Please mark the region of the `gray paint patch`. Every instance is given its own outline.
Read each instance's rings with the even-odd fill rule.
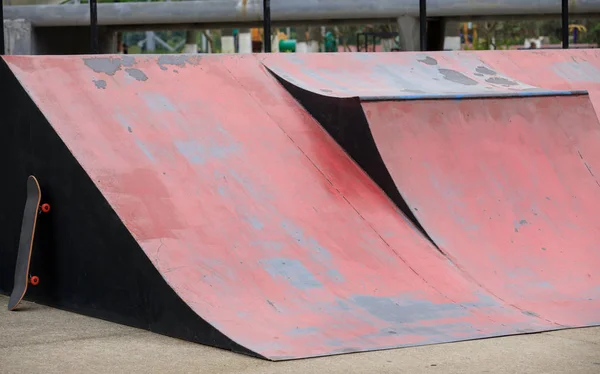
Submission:
[[[331,339],[326,341],[327,346],[336,347],[341,347],[345,345],[345,343],[343,340],[335,338]],[[337,352],[337,349],[336,351],[333,352]]]
[[[253,246],[261,247],[268,250],[279,251],[284,247],[283,243],[275,241],[265,240],[263,241],[253,241],[249,244]]]
[[[493,76],[498,74],[496,72],[484,66],[480,66],[476,68],[476,70],[477,72],[482,74],[489,75]]]
[[[107,85],[106,81],[104,80],[95,80],[93,81],[95,85],[98,89],[106,89]]]
[[[238,173],[233,169],[229,169],[228,172],[230,177],[232,178],[244,188],[246,192],[250,194],[254,200],[263,202],[271,199],[271,194],[261,185],[257,186],[252,183],[250,179],[246,176]]]
[[[316,327],[299,327],[287,332],[286,335],[294,336],[309,335],[316,333],[319,331]]]
[[[128,68],[124,70],[132,77],[139,81],[146,81],[148,78],[145,73],[138,69],[134,68]]]
[[[121,128],[127,129],[131,134],[132,130],[132,126],[133,127],[123,115],[119,113],[118,112],[115,116],[115,118],[119,124],[123,127]]]
[[[423,59],[418,61],[427,65],[429,65],[434,66],[438,64],[437,60],[431,57],[427,56]]]
[[[264,228],[264,224],[256,217],[247,215],[246,217],[245,215],[245,220],[249,222],[253,228],[257,230],[261,230]]]
[[[421,90],[415,89],[403,89],[404,92],[407,92],[421,94],[425,94],[426,92]]]
[[[331,279],[335,281],[340,282],[344,280],[343,276],[335,269],[329,269],[327,272],[327,276]]]
[[[142,143],[139,139],[135,139],[135,141],[137,145],[142,151],[149,160],[154,163],[156,161],[153,156],[149,149],[147,148],[145,144]]]
[[[83,58],[84,63],[96,73],[104,73],[112,76],[119,70],[123,67],[132,67],[135,63],[135,59],[130,56],[125,56],[121,58]]]
[[[475,73],[473,74],[476,76],[483,77],[484,75],[485,74]]]
[[[519,84],[516,82],[505,78],[493,77],[494,78],[490,78],[486,79],[486,82],[494,84],[505,85],[510,86],[514,86]]]
[[[568,61],[554,64],[552,70],[565,80],[572,81],[579,81],[591,83],[600,83],[600,70],[590,63],[580,59],[575,59],[572,61]]]
[[[330,261],[332,257],[328,250],[321,245],[314,239],[311,237],[305,237],[303,230],[292,223],[288,221],[281,222],[281,227],[293,238],[301,245],[305,247],[311,251],[315,260],[320,261]]]
[[[488,308],[497,307],[501,306],[497,299],[496,299],[490,295],[486,294],[483,294],[478,292],[477,295],[477,299],[475,302],[461,303],[464,306],[471,308]]]
[[[157,62],[162,71],[163,70],[167,70],[168,69],[166,65],[176,66],[184,68],[187,61],[188,56],[184,55],[162,55],[158,58]]]
[[[529,316],[535,317],[539,317],[540,316],[536,313],[531,311],[527,311],[526,310],[522,311],[523,314]]]
[[[274,278],[285,278],[290,284],[299,289],[321,288],[323,286],[305,266],[299,260],[284,258],[274,258],[270,259],[259,261],[263,268]]]
[[[222,159],[231,154],[239,151],[239,146],[235,143],[228,145],[219,145],[214,143],[209,139],[210,144],[206,145],[201,144],[194,140],[184,141],[176,141],[174,143],[179,152],[189,161],[194,164],[203,164],[208,160],[212,158]]]
[[[525,220],[524,219],[514,223],[514,231],[517,232],[519,231],[519,228],[523,225],[525,225],[530,224]]]
[[[439,69],[439,72],[443,75],[445,79],[455,83],[472,86],[474,85],[478,85],[478,82],[457,71],[449,69]]]
[[[463,316],[467,313],[465,309],[459,305],[454,303],[438,304],[433,303],[427,300],[417,300],[407,297],[380,297],[368,295],[357,295],[352,298],[356,304],[364,309],[374,316],[382,320],[397,324],[415,323],[426,320],[432,320]]]
[[[146,92],[141,95],[145,101],[148,108],[155,112],[159,112],[163,110],[172,111],[176,111],[175,107],[169,100],[169,99],[157,93],[152,93]]]
[[[337,307],[341,308],[340,309],[340,310],[347,311],[351,310],[351,308],[346,301],[343,300],[338,298],[336,301]]]

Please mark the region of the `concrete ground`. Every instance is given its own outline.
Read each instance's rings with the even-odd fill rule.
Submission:
[[[104,321],[25,302],[21,311],[7,312],[8,297],[0,295],[0,373],[123,373],[253,373],[445,373],[587,373],[600,374],[600,328],[587,328],[428,346],[273,363],[183,341]]]

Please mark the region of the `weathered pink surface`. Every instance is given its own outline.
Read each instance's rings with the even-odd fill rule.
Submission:
[[[526,314],[496,298],[461,273],[407,222],[383,193],[287,93],[253,56],[178,56],[26,57],[6,56],[5,61],[170,286],[198,314],[234,341],[270,359],[294,358],[459,340],[556,328],[555,324]]]
[[[524,311],[561,325],[578,326],[600,323],[600,222],[596,219],[600,205],[600,125],[587,95],[568,97],[552,97],[426,102],[396,102],[364,103],[363,107],[379,151],[399,190],[428,234],[444,253],[472,279],[499,298]]]
[[[600,207],[600,126],[596,114],[600,107],[600,52],[578,51],[452,52],[299,56],[276,55],[265,59],[266,66],[283,79],[315,94],[334,97],[359,97],[378,150],[399,191],[430,237],[467,277],[500,299],[524,312],[561,325],[575,326],[600,324],[600,222],[597,218]],[[513,98],[463,99],[486,96],[486,91]],[[588,95],[570,95],[579,90],[589,90],[596,113]],[[420,95],[438,100],[418,101]]]
[[[482,62],[495,71],[500,71],[528,84],[556,90],[587,90],[597,113],[600,113],[600,50],[596,49],[583,50],[507,51],[496,53],[492,51],[477,52],[476,56]],[[462,59],[464,53],[457,53],[457,59]]]
[[[514,77],[500,70],[495,71],[481,61],[475,53],[437,52],[434,53],[352,53],[315,55],[311,54],[277,54],[264,57],[264,63],[273,73],[298,87],[319,94],[331,97],[359,97],[366,100],[377,98],[395,98],[415,100],[427,98],[507,96],[549,95],[548,88],[538,81],[534,84]],[[552,94],[568,94],[573,88],[562,87],[563,91],[553,90]]]

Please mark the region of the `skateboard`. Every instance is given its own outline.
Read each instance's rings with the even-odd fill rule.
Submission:
[[[17,257],[14,280],[14,286],[9,300],[8,307],[9,311],[14,310],[19,304],[26,293],[29,284],[35,286],[39,284],[39,277],[30,275],[30,266],[37,219],[40,214],[49,212],[50,208],[49,204],[40,204],[42,198],[39,183],[35,176],[32,175],[27,178],[27,195],[22,222]]]

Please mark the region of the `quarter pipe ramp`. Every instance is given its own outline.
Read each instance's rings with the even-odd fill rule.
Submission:
[[[25,297],[49,305],[251,355],[278,360],[479,338],[560,328],[558,324],[517,308],[486,290],[447,259],[276,80],[257,56],[91,56],[31,57],[7,56],[0,60],[1,105],[0,149],[4,175],[0,200],[0,222],[6,235],[0,236],[0,291],[10,293],[27,175],[36,175],[52,210],[40,223],[32,265],[42,282]],[[548,254],[556,250],[548,244]]]
[[[560,326],[588,326],[600,323],[600,279],[596,270],[600,265],[600,225],[596,218],[600,203],[600,124],[583,82],[563,82],[548,88],[537,87],[532,79],[525,83],[503,72],[500,62],[492,68],[476,55],[439,53],[430,55],[408,54],[323,56],[318,58],[277,56],[269,57],[265,64],[303,105],[416,223],[430,240],[468,278],[494,296],[525,313]],[[518,61],[528,56],[513,54],[511,60],[515,72]],[[499,61],[508,56],[485,54],[488,59]],[[600,78],[599,74],[585,77],[590,80]],[[526,78],[522,70],[519,79]]]

